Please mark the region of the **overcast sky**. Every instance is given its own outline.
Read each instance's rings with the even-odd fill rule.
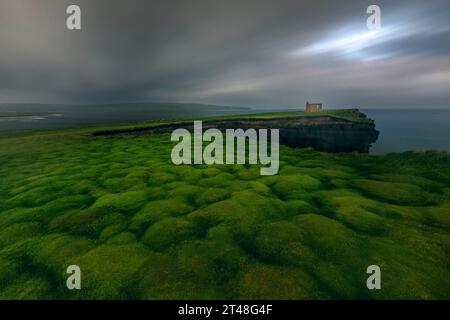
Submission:
[[[163,101],[196,102],[255,107],[287,108],[303,106],[306,100],[323,102],[327,107],[450,107],[450,0],[413,1],[317,0],[224,0],[220,1],[192,0],[85,0],[0,0],[0,103],[101,103],[131,101]],[[370,34],[366,26],[366,9],[371,4],[380,5],[382,12],[382,29],[376,34]],[[78,4],[82,11],[82,31],[69,31],[66,27],[66,9],[69,4]]]

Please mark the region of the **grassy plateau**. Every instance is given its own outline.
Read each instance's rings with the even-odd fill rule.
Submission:
[[[333,154],[281,146],[279,175],[261,177],[258,165],[174,166],[169,155],[174,144],[168,134],[119,135],[106,137],[92,137],[93,131],[109,129],[102,126],[88,128],[32,131],[0,135],[0,299],[393,299],[450,299],[450,155],[445,152],[410,152],[377,156],[364,154]],[[366,288],[367,266],[380,265],[382,273],[382,289],[370,291]],[[66,285],[68,265],[79,265],[82,273],[82,290],[68,290]]]

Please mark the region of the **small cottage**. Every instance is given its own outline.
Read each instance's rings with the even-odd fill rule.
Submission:
[[[307,100],[305,111],[308,112],[317,112],[322,110],[322,104],[320,103],[309,103]]]

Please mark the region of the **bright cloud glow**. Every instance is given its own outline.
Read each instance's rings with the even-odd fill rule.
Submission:
[[[396,38],[403,37],[406,35],[405,31],[397,27],[384,27],[380,30],[376,30],[350,34],[338,37],[334,37],[334,39],[329,40],[325,40],[292,52],[292,56],[307,56],[325,54],[337,54],[343,56],[350,55],[356,57],[360,51],[364,50],[371,47],[380,45]]]

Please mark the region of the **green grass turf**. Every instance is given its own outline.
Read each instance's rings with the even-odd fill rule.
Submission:
[[[450,299],[450,155],[442,152],[411,152],[378,156],[359,154],[328,154],[312,150],[280,147],[280,173],[276,176],[260,176],[257,167],[245,165],[177,166],[171,164],[170,153],[173,145],[168,134],[122,135],[110,137],[94,137],[90,135],[96,128],[51,131],[38,131],[0,136],[0,299],[107,299],[205,299],[233,298],[252,299],[349,298],[388,299],[394,298],[431,299]],[[82,272],[82,291],[70,291],[65,288],[67,265],[80,265]],[[373,264],[380,265],[382,272],[382,291],[369,291],[366,287],[366,267]]]

